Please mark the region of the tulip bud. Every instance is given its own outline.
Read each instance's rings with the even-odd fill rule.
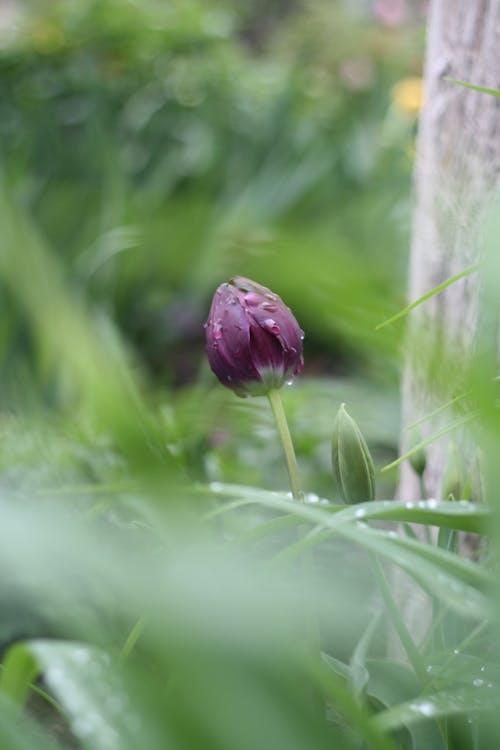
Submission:
[[[236,276],[216,289],[206,326],[206,351],[211,368],[222,384],[231,389],[239,396],[267,394],[270,390],[279,388],[301,371],[303,364],[302,345],[303,333],[290,310],[277,295],[261,285],[240,276]]]
[[[351,504],[373,500],[375,493],[375,473],[372,458],[365,440],[357,424],[349,415],[342,404],[334,421],[332,449],[333,469],[334,478],[339,492],[344,502]]]

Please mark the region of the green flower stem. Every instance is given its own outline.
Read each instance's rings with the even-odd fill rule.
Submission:
[[[303,495],[300,486],[298,466],[289,428],[279,390],[272,389],[267,394],[283,448],[292,492],[294,499],[300,502],[304,501]]]
[[[423,475],[419,475],[419,484],[420,492],[422,500],[427,500],[427,494],[424,480]],[[430,529],[431,528],[425,525],[424,530],[425,539],[428,544],[432,544],[432,539]]]
[[[419,478],[419,484],[420,492],[422,500],[426,500],[427,498],[427,494],[424,479],[422,475],[420,475]]]
[[[311,590],[309,585],[312,580],[314,564],[311,550],[306,549],[301,557],[302,581],[304,591],[305,611],[305,620],[304,624],[307,648],[312,665],[319,665],[321,661],[321,648],[319,628],[314,609],[314,603],[311,597]],[[277,427],[284,452],[293,497],[296,502],[304,503],[304,496],[300,486],[298,466],[289,428],[279,391],[274,389],[268,392],[268,397]],[[322,716],[324,709],[323,698],[313,689],[311,696],[312,705],[318,711],[318,715]],[[300,526],[298,530],[299,539],[304,535],[304,527]]]

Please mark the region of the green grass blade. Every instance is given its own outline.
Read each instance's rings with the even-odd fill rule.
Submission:
[[[465,398],[470,394],[470,390],[466,392],[461,394],[446,402],[431,412],[422,417],[408,425],[403,428],[404,431],[408,431],[416,427],[438,415],[450,408]]]
[[[434,442],[441,437],[466,424],[479,416],[479,411],[475,409],[475,411],[458,418],[453,422],[414,446],[407,452],[394,461],[381,468],[380,473],[384,473],[399,466],[404,461],[417,452]]]
[[[469,89],[490,95],[497,97],[500,97],[500,90],[481,86],[450,77],[446,77],[443,79],[449,82],[454,83]]]
[[[397,746],[390,737],[370,720],[366,711],[350,691],[345,689],[345,680],[336,673],[324,663],[315,662],[308,665],[310,675],[322,691],[351,725],[356,728],[373,750],[396,750]]]
[[[479,715],[491,711],[498,711],[500,704],[500,695],[498,689],[493,689],[473,687],[469,687],[435,693],[407,702],[383,712],[376,716],[373,721],[376,726],[385,730],[392,730],[408,726],[414,723],[463,714]]]
[[[405,623],[401,613],[395,601],[388,583],[384,568],[377,556],[373,556],[373,569],[377,583],[389,616],[389,620],[397,634],[416,676],[423,685],[426,681],[427,675],[425,664],[415,643]]]
[[[486,504],[477,504],[462,500],[452,502],[433,499],[411,502],[387,500],[373,501],[352,506],[304,503],[300,511],[285,493],[270,492],[239,485],[224,484],[217,487],[217,495],[231,498],[232,502],[227,503],[210,513],[211,517],[254,504],[261,504],[287,514],[295,514],[315,525],[335,529],[339,525],[358,521],[379,520],[422,524],[442,527],[475,533],[487,533],[492,521],[491,509]]]
[[[369,649],[380,621],[382,613],[378,613],[368,624],[363,634],[356,645],[351,657],[349,665],[351,678],[355,695],[359,696],[363,693],[369,678],[369,673],[367,669],[366,664]]]
[[[396,532],[383,532],[355,522],[369,517],[371,504],[365,504],[361,507],[346,508],[331,515],[326,508],[294,504],[277,493],[261,492],[255,494],[254,500],[288,513],[294,512],[301,518],[315,526],[324,528],[325,532],[310,535],[286,547],[274,558],[275,564],[287,564],[310,548],[336,534],[386,558],[408,572],[426,591],[440,598],[443,602],[456,611],[473,618],[488,617],[491,613],[489,594],[494,584],[494,577],[478,564],[474,564],[451,553],[413,540],[397,536]],[[426,517],[431,524],[438,518],[430,502],[420,501],[427,506],[427,514],[424,507],[408,507],[403,503],[395,504],[399,520],[412,522],[415,510],[419,519]],[[455,511],[454,505],[458,506],[458,515],[476,514],[476,505],[465,503],[440,503],[437,512],[447,518],[447,511],[452,515]],[[374,515],[391,511],[391,502],[375,508]],[[246,493],[250,498],[253,490],[246,487]],[[245,488],[235,488],[241,492],[245,492]],[[482,507],[478,512],[485,512]]]
[[[401,310],[396,314],[390,318],[382,322],[376,326],[375,330],[379,330],[387,326],[392,324],[405,316],[411,311],[439,293],[459,280],[475,272],[480,268],[480,264],[475,264],[449,278]]]

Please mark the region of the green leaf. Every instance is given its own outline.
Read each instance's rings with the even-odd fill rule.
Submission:
[[[356,728],[372,750],[396,750],[396,746],[392,739],[382,731],[370,720],[367,709],[345,687],[345,677],[337,666],[339,662],[334,659],[328,658],[327,662],[317,662],[309,664],[309,672],[326,697],[349,723],[352,727]]]
[[[429,680],[427,688],[431,686],[436,690],[440,687],[452,684],[456,687],[463,686],[488,687],[488,689],[500,690],[500,663],[495,661],[466,653],[462,653],[460,649],[454,649],[450,654],[449,650],[432,654],[432,663],[428,665],[428,676]]]
[[[349,664],[354,693],[358,696],[361,695],[369,679],[369,673],[366,664],[368,651],[381,618],[381,613],[380,613],[369,622],[362,636],[356,645]]]
[[[497,97],[500,97],[500,90],[496,89],[479,86],[471,83],[449,77],[445,77],[444,80],[457,84],[466,88],[480,92]]]
[[[396,633],[411,665],[416,675],[422,684],[425,684],[426,678],[426,673],[425,664],[418,648],[407,626],[402,613],[395,600],[383,566],[375,554],[372,559],[374,576],[386,607],[389,621]]]
[[[455,555],[406,538],[398,537],[395,532],[384,532],[361,526],[355,529],[348,527],[342,527],[342,535],[383,556],[403,569],[412,577],[429,593],[438,597],[456,611],[468,617],[477,618],[491,616],[491,600],[487,593],[494,585],[494,578],[479,566],[462,559]]]
[[[434,410],[406,426],[402,429],[405,431],[411,430],[445,411],[461,401],[471,394],[471,391],[467,391],[460,394],[442,404]]]
[[[0,747],[4,750],[62,750],[61,745],[44,734],[40,727],[38,726],[25,715],[21,721],[18,712],[9,700],[0,694]]]
[[[395,468],[411,456],[443,436],[463,425],[475,418],[479,416],[479,410],[475,410],[470,413],[462,416],[424,440],[412,447],[413,448],[396,460],[385,466],[381,470],[381,474]]]
[[[254,501],[287,513],[295,512],[297,516],[313,524],[319,530],[284,548],[274,559],[275,564],[289,563],[308,549],[328,539],[332,534],[336,534],[381,555],[406,571],[429,593],[436,596],[456,611],[473,618],[488,617],[491,613],[491,601],[490,592],[495,584],[494,576],[479,565],[463,559],[454,554],[411,539],[400,537],[394,532],[386,532],[370,528],[363,522],[369,519],[373,507],[375,513],[370,517],[413,522],[416,517],[434,525],[440,517],[452,526],[470,525],[467,516],[476,516],[476,520],[487,511],[483,506],[477,506],[466,501],[455,503],[438,503],[437,510],[434,506],[437,501],[421,501],[420,507],[407,507],[407,504],[387,501],[377,508],[378,503],[369,503],[341,509],[337,506],[331,514],[327,508],[292,502],[283,494],[259,491],[254,493],[252,488],[236,487],[228,489],[230,495],[242,495]]]
[[[388,709],[400,704],[402,699],[410,701],[414,699],[419,695],[421,687],[414,673],[406,666],[386,660],[371,659],[368,663],[370,677],[366,691],[371,698]],[[407,726],[412,742],[412,747],[416,750],[445,750],[442,738],[437,726],[432,722]]]
[[[335,674],[347,682],[351,679],[351,671],[349,665],[346,664],[327,653],[323,652],[321,655],[323,662],[328,665],[329,668],[332,669]]]
[[[30,682],[39,674],[39,669],[37,661],[33,656],[31,652],[23,643],[14,645],[7,651],[0,674],[0,692],[6,696],[15,704],[20,708],[24,705],[30,688]]]
[[[377,325],[375,330],[379,330],[395,322],[405,316],[411,311],[442,291],[457,281],[479,270],[481,264],[475,264],[447,279],[410,304],[393,316]]]
[[[486,533],[491,526],[492,517],[491,510],[487,505],[472,503],[464,500],[456,501],[441,501],[434,499],[415,501],[377,501],[361,504],[341,510],[336,513],[336,521],[341,522],[347,520],[376,520],[397,521],[405,523],[416,523],[481,534]]]
[[[140,745],[140,738],[130,729],[134,721],[134,711],[115,673],[109,656],[101,650],[83,643],[53,640],[34,640],[25,642],[25,648],[37,662],[49,689],[61,705],[70,721],[72,730],[84,747],[93,750],[133,750]]]
[[[216,484],[216,495],[237,499],[232,502],[218,507],[207,515],[211,517],[235,510],[251,504],[260,504],[280,510],[288,514],[299,513],[302,519],[308,520],[313,524],[325,525],[321,520],[327,513],[330,517],[327,527],[332,528],[339,524],[347,522],[374,520],[396,521],[406,523],[416,523],[449,528],[476,533],[486,533],[491,527],[492,516],[490,506],[463,501],[441,501],[433,499],[410,502],[388,500],[374,501],[348,506],[330,504],[327,500],[315,497],[315,503],[309,502],[306,494],[304,504],[301,508],[288,497],[287,493],[270,492],[257,488],[238,485]]]
[[[475,715],[500,710],[500,692],[496,689],[489,689],[485,687],[471,687],[448,690],[423,696],[401,704],[378,715],[373,719],[377,727],[386,730],[391,730],[421,722],[460,714]]]
[[[261,539],[267,536],[282,532],[301,524],[301,519],[292,513],[288,515],[282,515],[265,522],[259,524],[237,535],[237,539],[238,543],[247,542]]]

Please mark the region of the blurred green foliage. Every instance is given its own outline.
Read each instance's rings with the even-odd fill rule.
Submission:
[[[364,2],[251,2],[93,0],[25,4],[16,29],[3,34],[0,49],[0,561],[3,577],[0,592],[0,747],[4,750],[252,749],[491,750],[498,735],[495,713],[500,697],[494,545],[478,547],[478,565],[455,555],[458,533],[483,534],[496,525],[495,508],[463,502],[336,504],[330,466],[330,429],[339,403],[345,401],[371,447],[377,469],[393,457],[398,430],[396,382],[400,327],[375,332],[375,325],[403,305],[411,172],[418,80],[394,94],[393,85],[420,72],[421,27],[411,23],[398,29],[378,25]],[[214,287],[232,273],[245,274],[273,288],[290,304],[306,333],[305,374],[284,393],[308,502],[291,504],[274,425],[265,399],[239,400],[216,383],[203,360],[203,323]],[[409,646],[380,560],[410,575],[432,615],[426,639]],[[396,522],[441,528],[436,546],[394,533]],[[491,403],[484,397],[493,454],[500,434]],[[390,497],[393,478],[377,477],[377,498]],[[407,653],[397,662],[385,654],[395,638]]]
[[[393,105],[389,89],[399,79],[420,69],[420,28],[411,25],[398,32],[375,25],[368,15],[354,16],[344,3],[317,2],[284,11],[278,2],[264,12],[258,4],[181,0],[166,3],[93,0],[80,3],[56,2],[31,5],[16,34],[5,36],[0,53],[0,164],[5,187],[26,210],[58,258],[73,292],[112,317],[154,377],[178,385],[194,379],[200,359],[201,327],[213,288],[226,276],[242,272],[274,288],[286,298],[306,331],[311,365],[324,354],[326,361],[319,369],[337,370],[344,363],[383,378],[394,378],[397,339],[374,334],[374,326],[403,302],[407,240],[408,200],[414,118]],[[26,332],[19,322],[8,334],[11,346],[25,348]],[[2,296],[3,308],[16,309],[15,300]]]

